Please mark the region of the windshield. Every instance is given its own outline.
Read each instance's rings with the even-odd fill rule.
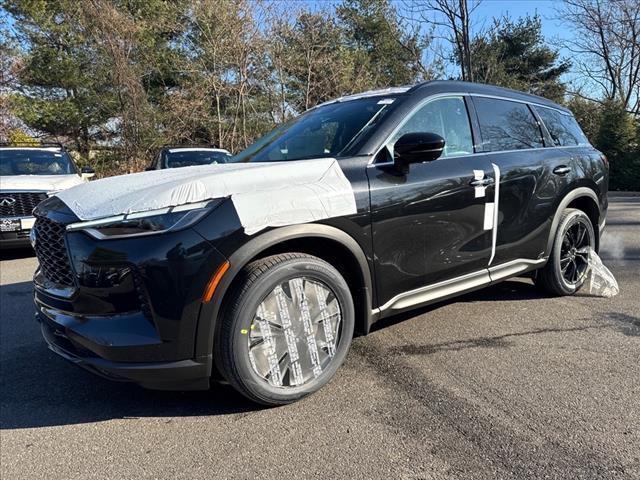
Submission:
[[[163,168],[174,168],[199,165],[203,165],[219,163],[226,163],[231,158],[231,154],[225,151],[205,150],[186,150],[182,151],[170,151],[165,154]]]
[[[67,153],[63,151],[27,149],[0,149],[0,175],[4,176],[17,175],[63,175],[76,174],[77,170]]]
[[[316,108],[278,127],[232,158],[230,162],[263,162],[296,160],[337,156],[380,121],[383,112],[394,100],[390,97],[376,97],[330,104]]]

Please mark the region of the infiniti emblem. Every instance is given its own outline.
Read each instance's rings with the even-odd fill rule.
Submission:
[[[6,207],[11,206],[17,201],[13,198],[9,197],[3,197],[1,198],[0,199],[0,206],[4,206]]]

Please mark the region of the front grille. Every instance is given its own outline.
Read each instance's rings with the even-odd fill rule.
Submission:
[[[42,272],[45,278],[58,285],[70,286],[74,286],[74,277],[69,260],[64,239],[65,225],[52,221],[45,217],[36,217],[36,221],[34,226],[36,239],[35,246],[35,250],[40,266]]]
[[[0,217],[25,217],[32,216],[32,211],[39,203],[47,198],[47,194],[44,192],[27,192],[5,193],[0,193]]]

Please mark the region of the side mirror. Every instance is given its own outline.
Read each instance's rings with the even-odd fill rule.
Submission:
[[[408,133],[399,138],[394,145],[394,164],[400,171],[404,173],[408,172],[410,163],[418,163],[435,160],[440,157],[443,152],[445,145],[445,140],[440,136],[434,133],[418,132],[413,133]]]
[[[91,167],[87,166],[83,166],[81,169],[81,177],[85,180],[87,180],[95,176],[95,170]]]

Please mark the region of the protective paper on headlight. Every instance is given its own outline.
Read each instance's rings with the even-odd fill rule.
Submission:
[[[282,162],[260,163],[219,164],[144,172],[94,181],[60,192],[57,196],[83,221],[178,206],[218,198],[231,197],[245,232],[250,235],[265,228],[309,222],[356,213],[355,197],[351,185],[334,158]]]
[[[592,248],[588,248],[588,266],[587,277],[581,293],[587,293],[590,295],[602,297],[613,297],[619,293],[619,287],[615,278],[609,269],[605,266],[596,252]]]

